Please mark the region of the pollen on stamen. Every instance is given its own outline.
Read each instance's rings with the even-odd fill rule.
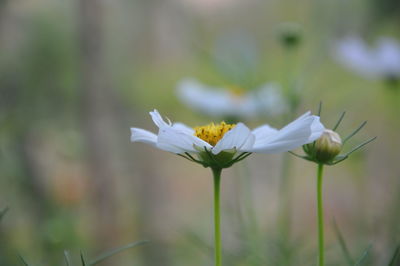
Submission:
[[[225,133],[229,131],[237,125],[233,124],[227,124],[224,122],[222,122],[218,124],[211,123],[207,125],[203,126],[196,127],[194,128],[195,132],[194,135],[203,140],[209,143],[210,145],[215,146],[218,142],[225,134]]]

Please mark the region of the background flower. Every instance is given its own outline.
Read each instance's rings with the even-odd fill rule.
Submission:
[[[185,105],[197,111],[210,116],[222,118],[228,117],[245,118],[254,118],[260,116],[273,116],[281,114],[287,111],[287,105],[281,93],[277,84],[273,83],[267,83],[257,89],[245,91],[238,88],[217,88],[204,85],[196,80],[191,78],[187,78],[178,83],[177,90],[178,96]]]
[[[350,36],[338,42],[335,48],[335,58],[350,69],[367,78],[400,78],[400,44],[394,39],[386,37],[381,37],[377,42],[375,46],[370,46],[363,40],[359,37],[355,36]]]

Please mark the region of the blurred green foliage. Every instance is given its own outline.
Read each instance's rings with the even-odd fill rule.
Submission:
[[[400,239],[400,215],[398,209],[400,198],[398,120],[400,93],[386,89],[384,82],[364,80],[335,63],[331,58],[330,43],[343,33],[354,31],[374,37],[382,31],[398,38],[399,4],[396,0],[370,1],[281,1],[193,1],[105,1],[87,16],[100,16],[103,73],[94,73],[106,81],[99,84],[108,92],[97,90],[102,100],[99,108],[102,112],[99,123],[109,142],[96,145],[107,145],[107,162],[116,174],[109,177],[113,185],[109,189],[115,202],[114,219],[107,233],[113,237],[106,241],[98,241],[98,234],[104,233],[95,214],[103,210],[93,196],[97,177],[88,170],[87,138],[86,121],[85,88],[80,88],[86,76],[80,39],[83,25],[80,10],[83,1],[13,1],[1,0],[0,5],[0,204],[11,209],[3,218],[4,210],[0,214],[0,265],[21,265],[20,253],[26,261],[40,265],[63,265],[65,249],[76,255],[82,249],[94,255],[134,239],[150,239],[151,243],[145,249],[134,250],[109,259],[109,265],[209,265],[212,261],[210,180],[199,176],[208,175],[202,170],[168,154],[158,152],[139,145],[129,145],[129,126],[137,126],[154,129],[147,112],[155,107],[169,114],[174,121],[185,121],[194,126],[208,122],[209,118],[191,112],[178,101],[174,88],[182,77],[193,76],[207,84],[218,86],[236,86],[250,90],[267,81],[279,82],[286,91],[296,86],[296,106],[298,113],[315,108],[321,99],[325,105],[326,123],[334,121],[338,112],[346,109],[350,115],[342,127],[344,134],[351,132],[358,121],[368,119],[370,128],[355,143],[367,136],[379,136],[377,143],[349,159],[343,166],[327,169],[327,215],[340,221],[340,232],[354,261],[363,260],[362,265],[385,265],[398,254],[393,252]],[[293,167],[294,197],[292,234],[288,243],[276,233],[278,166],[281,162],[279,157],[252,158],[248,193],[236,193],[235,188],[239,182],[232,173],[228,173],[223,199],[226,210],[223,214],[224,258],[226,265],[313,265],[316,257],[314,206],[309,196],[314,191],[313,168],[297,160]],[[296,22],[302,27],[300,47],[290,52],[281,45],[275,31],[282,22]],[[334,230],[327,229],[327,259],[330,265],[344,265],[346,261]],[[250,194],[256,216],[257,225],[244,219],[243,203]],[[252,126],[267,122],[276,127],[282,126],[287,117],[273,118],[267,114],[256,121],[246,121]],[[372,20],[374,28],[368,28]]]

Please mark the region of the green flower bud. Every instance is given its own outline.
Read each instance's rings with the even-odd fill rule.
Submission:
[[[342,146],[342,141],[339,135],[335,132],[331,130],[327,129],[326,128],[324,132],[321,136],[316,142],[315,145],[315,157],[318,162],[322,163],[326,163],[331,161],[341,152]]]
[[[384,79],[386,86],[390,89],[391,89],[395,90],[400,88],[400,77],[399,77],[395,75],[389,75]]]
[[[292,48],[298,46],[302,38],[302,30],[301,26],[295,23],[282,23],[282,24],[278,26],[277,31],[278,37],[280,41],[284,46],[288,48]]]

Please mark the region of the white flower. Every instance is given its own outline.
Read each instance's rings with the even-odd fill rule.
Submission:
[[[187,78],[179,82],[177,89],[178,97],[188,106],[193,109],[210,116],[218,117],[250,118],[261,114],[276,115],[283,113],[288,109],[283,97],[281,95],[277,85],[273,83],[268,83],[255,90],[246,93],[239,91],[224,89],[212,88],[204,85],[193,79]]]
[[[303,145],[314,141],[320,137],[324,130],[324,126],[320,122],[318,116],[313,116],[308,112],[286,126],[279,130],[271,127],[268,125],[264,125],[252,130],[242,123],[235,124],[230,125],[223,122],[216,125],[213,123],[207,126],[197,127],[193,129],[181,123],[177,123],[165,122],[157,110],[153,110],[150,114],[155,124],[159,127],[158,135],[143,129],[135,128],[131,128],[131,141],[147,143],[159,149],[178,154],[200,154],[207,152],[216,156],[220,154],[224,151],[233,154],[237,152],[248,153],[252,152],[269,154],[289,151]]]
[[[375,47],[369,47],[361,38],[354,36],[350,36],[337,43],[335,50],[335,56],[337,60],[359,74],[368,78],[400,78],[400,44],[395,40],[391,38],[380,38]]]

